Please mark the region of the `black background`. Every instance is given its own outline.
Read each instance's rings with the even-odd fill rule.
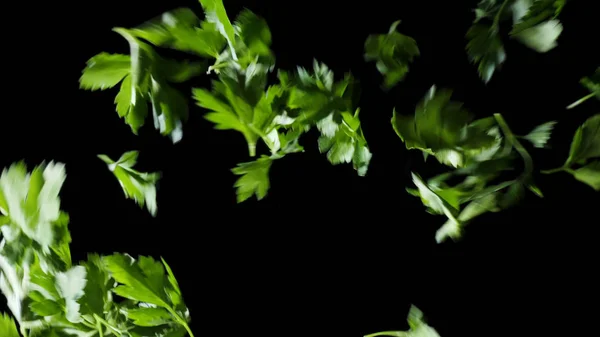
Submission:
[[[231,19],[245,6],[266,19],[271,28],[278,67],[292,71],[296,65],[311,67],[313,57],[329,65],[339,78],[348,70],[362,82],[361,115],[365,134],[374,155],[367,177],[358,177],[350,165],[331,166],[318,152],[315,133],[302,140],[307,152],[293,155],[275,163],[271,172],[272,187],[266,200],[236,204],[231,167],[248,159],[244,137],[234,132],[213,130],[200,108],[192,107],[190,122],[185,124],[183,141],[175,145],[152,129],[151,120],[136,137],[113,110],[114,92],[87,92],[78,90],[78,79],[87,59],[101,51],[128,53],[127,43],[110,29],[115,26],[132,27],[175,7],[188,6],[202,14],[198,1],[107,0],[30,4],[28,10],[6,11],[9,52],[5,52],[2,167],[24,158],[31,168],[46,159],[66,163],[68,177],[62,192],[62,208],[70,213],[74,260],[83,260],[88,252],[110,253],[115,251],[166,257],[179,280],[192,315],[195,336],[360,336],[380,330],[406,329],[405,317],[411,302],[420,307],[441,336],[532,336],[591,331],[598,312],[598,223],[593,207],[600,207],[598,194],[566,174],[535,177],[546,198],[529,195],[521,206],[499,214],[483,216],[470,225],[462,242],[435,244],[434,233],[445,219],[427,214],[419,200],[405,193],[412,169],[426,176],[438,169],[432,160],[425,167],[420,153],[407,151],[390,126],[392,108],[409,115],[432,84],[454,89],[454,97],[480,118],[500,111],[516,133],[524,134],[536,125],[551,120],[559,120],[548,150],[531,150],[538,168],[549,169],[563,164],[576,127],[600,108],[594,99],[571,111],[563,108],[588,93],[578,82],[598,67],[598,29],[591,0],[570,1],[561,17],[565,29],[555,50],[541,55],[506,37],[507,62],[486,87],[466,57],[464,34],[472,22],[477,1],[395,1],[373,0],[366,2],[225,0]],[[415,38],[421,51],[404,82],[387,94],[380,90],[381,78],[373,64],[363,63],[363,44],[368,34],[387,32],[391,23],[401,18],[400,31]],[[139,170],[164,172],[158,191],[158,216],[154,218],[125,198],[117,182],[96,155],[103,152],[115,159],[127,150],[141,150]]]

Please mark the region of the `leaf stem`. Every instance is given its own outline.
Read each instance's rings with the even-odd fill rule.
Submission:
[[[502,13],[505,9],[506,6],[510,0],[505,0],[502,4],[499,10],[495,16],[493,22],[493,27],[496,29],[498,29],[501,15],[502,15]]]
[[[521,178],[532,175],[533,169],[533,161],[531,157],[527,151],[514,134],[510,129],[508,125],[504,119],[501,114],[497,113],[493,115],[502,130],[507,140],[523,158],[525,166],[523,174],[522,173]]]
[[[592,93],[588,95],[587,95],[573,103],[566,107],[566,109],[571,109],[581,104],[591,98],[595,96],[595,95],[596,94]]]
[[[407,333],[403,331],[384,331],[375,333],[367,335],[363,336],[365,337],[369,337],[386,336],[393,336],[402,337],[407,335]]]
[[[94,314],[94,317],[97,323],[99,322],[111,330],[116,334],[120,336],[124,333],[120,330],[111,325],[111,324],[96,314]]]
[[[99,337],[104,337],[103,331],[103,327],[101,322],[98,320],[96,320],[96,328],[99,334]]]
[[[194,335],[186,320],[177,313],[173,308],[169,307],[165,308],[174,316],[177,322],[185,328],[190,337],[194,337]]]

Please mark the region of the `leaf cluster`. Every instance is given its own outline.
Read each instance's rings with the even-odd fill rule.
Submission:
[[[541,53],[545,53],[553,49],[558,45],[557,41],[563,30],[563,26],[557,18],[566,4],[566,0],[481,0],[475,10],[475,20],[466,35],[468,41],[466,49],[470,60],[477,65],[480,77],[486,84],[490,81],[493,75],[502,65],[507,60],[501,33],[500,25],[512,19],[512,27],[509,34],[511,38],[516,40],[531,49]]]
[[[193,336],[188,324],[190,319],[180,288],[170,267],[164,260],[158,262],[150,257],[142,256],[137,260],[128,255],[120,254],[105,256],[90,254],[88,260],[76,265],[72,262],[69,245],[71,238],[68,229],[68,215],[60,210],[59,192],[66,177],[64,164],[50,162],[36,167],[29,173],[24,163],[18,163],[3,171],[0,180],[1,239],[0,244],[0,288],[23,336],[42,337],[80,336],[155,337],[182,337],[187,333]],[[129,190],[131,167],[136,160],[132,153],[113,163],[113,171]],[[19,336],[15,322],[3,314],[0,318],[0,335],[10,337]]]

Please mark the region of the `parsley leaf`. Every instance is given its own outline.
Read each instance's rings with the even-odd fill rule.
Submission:
[[[222,0],[199,0],[204,10],[207,21],[214,24],[223,37],[226,39],[231,51],[234,60],[237,60],[237,56],[235,52],[236,41],[235,36],[235,30],[229,19],[227,14]]]
[[[394,109],[392,120],[393,127],[397,134],[406,145],[407,149],[418,149],[429,155],[434,155],[441,163],[455,167],[464,166],[470,158],[480,153],[494,145],[496,138],[488,133],[490,122],[470,124],[471,118],[470,114],[462,107],[462,103],[451,101],[451,91],[446,89],[439,90],[433,85],[428,93],[417,106],[414,117],[397,115]]]
[[[513,13],[517,13],[518,18],[512,29],[511,34],[518,34],[526,30],[534,27],[548,20],[556,19],[560,14],[566,4],[566,0],[517,0],[513,5]]]
[[[182,300],[180,290],[170,269],[164,262],[160,263],[149,257],[141,256],[137,261],[129,256],[121,254],[116,254],[102,258],[111,275],[119,285],[111,291],[116,294],[131,300],[146,303],[136,308],[129,308],[127,314],[134,324],[145,327],[162,325],[170,321],[180,325],[189,331],[188,322],[189,318],[188,311]],[[167,272],[164,271],[167,266]]]
[[[30,175],[24,163],[20,162],[11,166],[8,170],[3,170],[0,180],[0,212],[5,216],[3,230],[3,234],[10,230],[15,238],[20,232],[37,243],[45,253],[50,253],[51,246],[57,246],[62,242],[71,240],[64,229],[66,215],[60,211],[60,201],[58,194],[66,178],[65,168],[64,164],[51,162],[36,167]]]
[[[409,331],[385,331],[371,334],[364,336],[367,337],[387,336],[394,337],[440,337],[436,330],[427,324],[424,320],[424,315],[417,307],[413,305],[410,309],[407,319],[409,327]]]
[[[0,334],[4,337],[20,337],[15,323],[13,319],[3,312],[0,316]]]
[[[368,62],[374,61],[378,70],[384,77],[384,88],[390,89],[403,79],[409,71],[408,65],[413,62],[413,59],[420,54],[416,41],[412,38],[397,32],[397,27],[401,21],[396,21],[391,26],[387,34],[370,35],[365,42],[365,60]]]
[[[600,158],[600,114],[596,114],[585,121],[577,130],[572,141],[568,158],[561,168],[543,171],[543,173],[554,173],[564,171],[570,173],[578,180],[587,184],[596,190],[600,191]],[[581,166],[577,169],[574,169],[578,166]]]
[[[187,8],[180,8],[163,13],[160,17],[150,20],[141,25],[130,30],[130,33],[149,42],[158,47],[169,48],[198,55],[202,57],[217,58],[224,46],[226,42],[219,32],[215,23],[200,20],[193,11]]]
[[[549,140],[553,129],[556,124],[556,121],[550,121],[542,124],[536,127],[529,133],[525,136],[523,138],[531,142],[535,147],[540,148],[544,148]]]
[[[333,164],[348,163],[352,162],[355,170],[357,170],[359,176],[365,176],[367,172],[372,155],[363,134],[358,117],[360,109],[357,109],[354,115],[346,112],[341,113],[341,121],[338,125],[333,119],[333,114],[320,121],[319,124],[322,134],[318,140],[319,149],[321,153],[327,152],[327,158]],[[335,131],[324,131],[329,129]]]
[[[466,36],[469,41],[467,45],[467,52],[469,57],[472,62],[478,65],[478,72],[483,81],[487,83],[490,81],[495,71],[503,64],[506,59],[506,55],[503,44],[498,34],[498,30],[491,25],[479,23],[473,25],[468,31]]]
[[[124,77],[128,75],[130,71],[130,58],[128,55],[118,54],[111,54],[103,52],[88,60],[86,67],[83,71],[80,80],[80,87],[87,90],[104,90],[112,88],[122,81]]]
[[[236,180],[234,187],[236,188],[237,200],[238,203],[245,201],[254,195],[261,201],[266,196],[270,187],[269,172],[271,166],[274,161],[282,158],[288,154],[304,151],[303,147],[299,145],[298,140],[302,133],[301,130],[289,130],[286,132],[277,132],[273,141],[274,146],[277,146],[277,151],[270,156],[263,156],[255,161],[237,164],[237,167],[232,169],[232,173],[241,177]]]
[[[557,40],[562,32],[563,28],[562,24],[556,18],[565,4],[565,0],[560,0],[556,1],[550,0],[518,0],[512,5],[513,15],[513,29],[510,35],[515,38],[528,47],[541,53],[545,53],[557,46]],[[546,21],[544,20],[551,17],[553,18]],[[552,9],[549,12],[548,8]],[[554,8],[556,4],[558,7]]]
[[[471,62],[477,64],[480,76],[485,83],[489,82],[495,71],[499,69],[506,59],[506,55],[500,35],[500,26],[512,12],[513,28],[510,34],[512,38],[516,39],[526,46],[540,53],[545,53],[557,46],[557,40],[563,30],[563,26],[556,18],[566,3],[566,0],[481,0],[475,10],[475,19],[466,36],[469,41],[466,48]]]
[[[156,184],[160,178],[160,173],[146,173],[138,171],[132,168],[136,164],[139,153],[138,151],[127,151],[115,162],[107,156],[102,154],[97,156],[107,164],[109,169],[115,176],[118,180],[127,198],[133,199],[141,207],[146,206],[151,215],[156,216],[157,211],[156,192]]]
[[[451,101],[451,92],[447,90],[436,90],[435,85],[417,107],[414,117],[398,115],[394,112],[392,123],[395,130],[408,149],[417,149],[423,152],[426,159],[429,154],[435,156],[440,163],[453,167],[453,170],[425,180],[413,172],[413,181],[418,189],[406,189],[409,193],[420,198],[429,213],[445,215],[448,219],[435,235],[438,243],[449,237],[453,239],[459,239],[463,227],[476,217],[487,212],[495,212],[511,207],[522,199],[526,188],[541,197],[542,193],[533,182],[533,162],[531,157],[512,132],[500,114],[473,121],[470,116],[462,107],[462,103]],[[514,160],[517,155],[521,156],[525,165],[523,172],[513,179],[499,181],[506,171],[512,170],[515,165]],[[540,143],[544,142],[544,137],[538,136],[534,140]]]
[[[234,187],[237,187],[237,202],[242,202],[250,198],[251,196],[256,195],[258,200],[262,200],[267,194],[270,187],[269,172],[273,159],[267,156],[264,156],[254,161],[238,164],[238,167],[231,169],[233,173],[241,176],[235,183]]]

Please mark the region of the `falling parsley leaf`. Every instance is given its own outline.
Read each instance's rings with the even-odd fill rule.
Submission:
[[[467,51],[470,61],[478,65],[478,72],[483,81],[487,83],[490,81],[495,71],[499,69],[506,59],[506,55],[503,44],[498,34],[498,30],[491,25],[479,23],[473,25],[467,32],[466,36],[469,41],[467,45]]]
[[[207,21],[211,23],[215,24],[218,30],[222,35],[226,39],[235,60],[237,56],[235,52],[235,30],[229,19],[227,14],[222,0],[199,0],[204,10]]]
[[[530,133],[523,137],[532,143],[535,147],[540,148],[544,148],[549,140],[553,129],[556,124],[554,120],[540,125],[534,128]]]
[[[15,323],[13,319],[3,312],[0,316],[0,335],[4,337],[20,337]]]
[[[359,176],[365,176],[367,172],[372,155],[363,134],[358,117],[360,109],[357,109],[354,115],[345,112],[341,113],[341,121],[337,124],[333,119],[333,114],[318,123],[322,133],[318,141],[319,149],[321,153],[327,152],[327,158],[333,165],[344,163],[348,163],[352,162],[354,169],[358,171]],[[333,131],[323,131],[328,129]]]
[[[513,5],[513,14],[516,18],[512,29],[511,34],[518,34],[526,30],[534,27],[546,21],[556,19],[560,14],[566,4],[566,0],[517,0]]]
[[[80,80],[80,88],[88,90],[104,90],[112,88],[122,81],[124,77],[129,74],[131,61],[129,55],[117,54],[111,54],[103,52],[88,60],[86,67],[83,71]]]
[[[460,102],[452,102],[450,90],[437,90],[433,86],[417,107],[414,116],[404,116],[394,113],[392,120],[393,127],[408,149],[419,149],[425,156],[434,155],[440,163],[453,167],[454,169],[425,180],[413,172],[413,182],[418,189],[406,189],[409,193],[420,198],[429,213],[445,215],[448,219],[435,235],[438,244],[448,238],[457,239],[461,236],[463,227],[476,217],[487,212],[496,212],[513,206],[520,201],[527,189],[541,197],[542,193],[533,182],[533,162],[531,157],[499,114],[473,121]],[[502,181],[497,181],[515,166],[514,160],[519,156],[524,160],[524,170],[515,178]],[[534,140],[541,142],[544,137],[539,136]]]
[[[384,87],[390,89],[403,79],[409,71],[409,64],[412,63],[414,58],[421,55],[415,40],[410,37],[397,32],[397,27],[401,21],[396,21],[391,26],[387,34],[370,35],[365,42],[365,60],[368,62],[374,61],[378,70],[384,77]]]
[[[566,3],[565,0],[481,0],[475,11],[476,17],[473,24],[467,33],[467,52],[471,61],[477,65],[480,76],[485,83],[489,82],[494,74],[506,60],[506,55],[500,33],[500,26],[506,21],[512,12],[513,28],[511,32],[511,37],[519,41],[526,46],[540,53],[545,53],[557,46],[557,40],[563,30],[563,26],[556,18]]]
[[[599,190],[600,170],[599,164],[600,152],[600,114],[596,114],[585,121],[577,130],[572,141],[568,158],[562,167],[551,170],[541,171],[544,173],[554,173],[564,171],[570,173],[578,180],[587,184],[596,190]]]
[[[439,90],[433,85],[428,93],[418,105],[413,116],[406,116],[398,115],[394,109],[392,120],[392,125],[397,134],[405,144],[408,149],[418,149],[429,155],[434,155],[441,163],[455,167],[460,167],[465,165],[471,157],[494,145],[495,137],[489,134],[489,125],[478,123],[470,125],[472,118],[468,112],[463,108],[462,103],[451,101],[452,91],[445,89]]]
[[[562,32],[563,28],[562,24],[556,18],[560,13],[565,4],[565,0],[518,0],[512,5],[513,15],[513,29],[511,32],[511,36],[530,48],[538,52],[543,53],[547,52],[557,46],[557,40]]]
[[[410,309],[407,319],[410,330],[406,331],[384,331],[367,335],[364,337],[390,336],[391,337],[440,337],[436,330],[427,324],[424,320],[424,315],[417,307],[413,305]]]
[[[269,172],[273,159],[267,156],[264,156],[254,161],[238,164],[238,166],[231,171],[236,175],[242,176],[236,180],[234,187],[237,189],[237,199],[238,203],[246,200],[255,195],[259,201],[266,196],[270,187]]]
[[[132,168],[137,162],[139,151],[127,151],[115,162],[107,156],[102,154],[97,156],[107,164],[109,169],[115,176],[118,180],[127,198],[133,199],[141,207],[146,206],[151,215],[156,216],[157,211],[156,192],[156,184],[160,178],[160,172],[150,173],[140,172]]]

